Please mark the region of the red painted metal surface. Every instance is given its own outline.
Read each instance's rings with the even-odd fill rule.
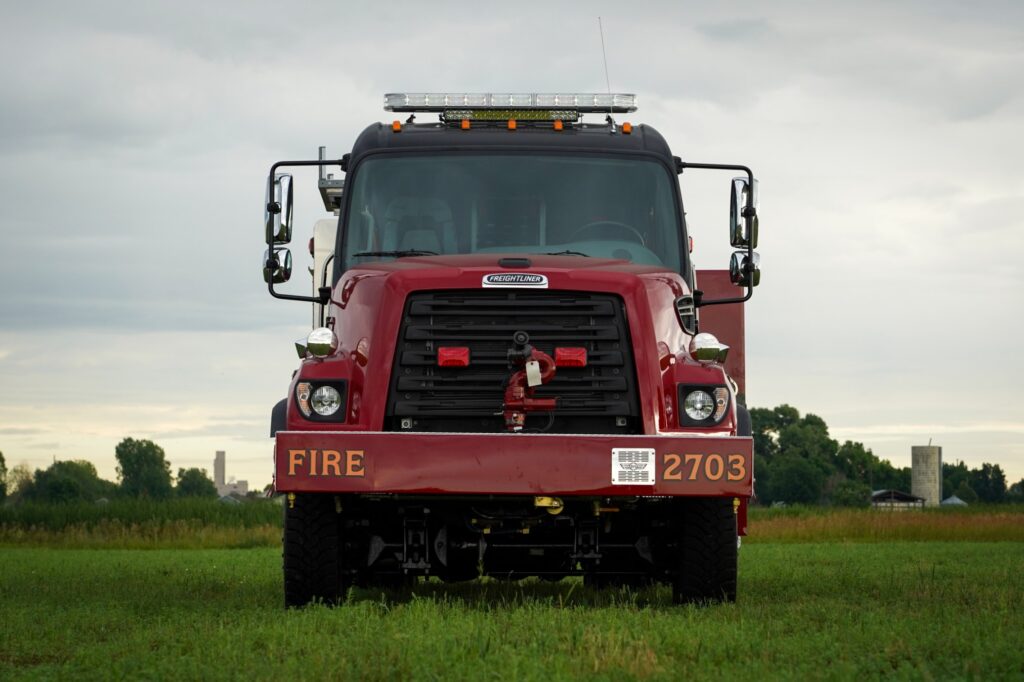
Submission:
[[[704,307],[699,309],[700,331],[712,333],[722,342],[731,347],[725,365],[725,370],[737,383],[740,394],[746,395],[745,378],[745,333],[744,304],[729,304]],[[704,298],[710,300],[740,296],[745,290],[737,287],[731,283],[728,270],[697,270],[697,288],[704,292]]]
[[[276,489],[282,492],[323,492],[356,493],[639,496],[750,496],[752,488],[752,439],[731,437],[507,434],[397,433],[341,431],[328,432],[278,432],[276,450]],[[612,448],[653,449],[653,485],[612,485]]]
[[[327,359],[311,358],[304,360],[289,392],[293,396],[295,381],[314,379],[348,379],[349,385],[345,429],[381,431],[384,423],[388,385],[404,303],[410,292],[428,290],[481,289],[483,276],[502,271],[498,259],[518,254],[502,254],[411,257],[389,262],[368,263],[348,270],[333,292],[329,315],[340,343],[338,351]],[[528,272],[547,275],[550,290],[617,293],[623,299],[635,356],[643,432],[651,435],[679,430],[673,385],[681,381],[710,384],[725,384],[722,367],[703,367],[690,359],[687,352],[690,337],[681,330],[674,308],[675,298],[689,291],[681,276],[664,268],[608,259],[522,254],[533,262]],[[290,400],[286,428],[298,431],[324,431],[339,428],[333,424],[305,420]],[[708,431],[724,435],[734,430],[734,417],[732,413],[716,428]],[[741,361],[742,353],[730,354],[730,363]]]

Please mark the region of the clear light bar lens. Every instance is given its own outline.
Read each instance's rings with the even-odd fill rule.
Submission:
[[[389,93],[384,95],[384,109],[388,111],[442,111],[456,108],[535,109],[565,108],[585,112],[596,113],[600,112],[625,113],[636,111],[636,98],[635,94],[610,93],[404,93]]]

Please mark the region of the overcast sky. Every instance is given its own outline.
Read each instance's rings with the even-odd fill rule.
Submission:
[[[749,163],[761,179],[762,284],[747,307],[748,399],[756,407],[787,403],[825,418],[835,438],[861,441],[898,466],[909,466],[911,444],[939,443],[946,461],[999,462],[1012,482],[1024,476],[1024,355],[1021,351],[1024,298],[1024,2],[667,3],[433,3],[94,2],[3,3],[0,15],[0,194],[5,263],[0,269],[0,448],[8,462],[44,466],[56,459],[91,459],[104,477],[115,479],[114,445],[125,436],[153,439],[164,447],[173,467],[211,467],[215,449],[228,451],[228,474],[260,486],[270,481],[269,411],[284,394],[297,362],[291,342],[308,332],[308,307],[269,298],[259,274],[264,173],[277,159],[315,156],[318,144],[340,156],[368,123],[393,118],[380,107],[384,91],[602,91],[606,85],[596,16],[603,17],[612,90],[638,93],[640,108],[630,119],[655,126],[686,161]],[[727,266],[728,176],[687,174],[681,179],[700,267]],[[301,255],[313,221],[323,216],[312,173],[297,176],[296,255]]]

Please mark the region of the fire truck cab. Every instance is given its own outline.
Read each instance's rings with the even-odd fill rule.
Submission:
[[[683,162],[655,129],[614,118],[637,110],[633,94],[386,94],[384,107],[401,118],[367,127],[344,157],[277,162],[268,173],[264,278],[273,297],[313,303],[313,330],[297,347],[301,363],[273,417],[276,490],[285,494],[284,581],[286,606],[340,602],[352,586],[400,586],[426,575],[446,580],[582,577],[589,586],[668,583],[676,603],[732,601],[736,595],[738,536],[745,532],[747,502],[753,491],[753,456],[749,419],[727,346],[701,326],[702,309],[740,310],[758,282],[756,180],[746,166]],[[735,248],[727,277],[740,293],[715,297],[698,286],[677,175],[688,169],[738,171],[730,186],[730,240]],[[312,296],[280,292],[291,273],[292,177],[283,168],[317,167],[324,208],[338,217],[316,221],[312,241]],[[708,274],[717,291],[724,277]]]

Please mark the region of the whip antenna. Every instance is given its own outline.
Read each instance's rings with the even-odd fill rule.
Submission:
[[[606,86],[609,97],[609,112],[606,120],[611,127],[611,132],[615,133],[615,124],[612,117],[613,109],[613,104],[611,96],[610,80],[604,39],[602,18],[598,15],[599,30],[606,81]]]
[[[606,86],[608,94],[611,94],[610,82],[608,66],[603,31],[602,19],[599,15],[598,20],[603,60],[606,79]]]

